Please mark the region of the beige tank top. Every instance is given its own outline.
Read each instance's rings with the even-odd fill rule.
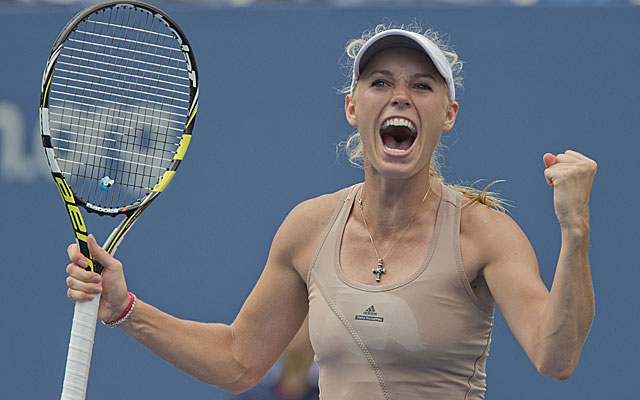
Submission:
[[[353,204],[358,185],[354,185],[337,208],[310,269],[308,279],[310,336],[320,370],[320,398],[327,400],[342,400],[365,399],[370,400],[447,399],[483,399],[485,391],[485,367],[493,324],[494,309],[482,303],[475,295],[468,281],[462,262],[459,243],[460,221],[462,198],[458,193],[444,185],[432,238],[426,258],[421,266],[414,274],[403,281],[389,285],[371,286],[352,281],[344,275],[340,265],[339,255],[345,225]]]

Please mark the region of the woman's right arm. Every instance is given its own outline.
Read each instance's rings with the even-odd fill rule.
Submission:
[[[306,284],[295,264],[300,260],[299,252],[308,245],[310,237],[303,233],[314,236],[315,229],[309,229],[309,225],[297,206],[287,218],[280,228],[274,239],[264,271],[232,325],[217,323],[203,323],[179,319],[161,311],[139,299],[130,317],[118,326],[146,347],[179,369],[202,381],[219,387],[232,393],[239,393],[257,384],[282,353],[301,325],[308,311]],[[91,235],[88,245],[93,256],[104,268],[102,276],[84,270],[86,261],[75,245],[69,246],[68,253],[72,262],[68,267],[68,296],[75,301],[83,301],[91,299],[95,293],[102,292],[98,318],[107,322],[117,319],[128,305],[129,297],[121,263],[100,247]]]

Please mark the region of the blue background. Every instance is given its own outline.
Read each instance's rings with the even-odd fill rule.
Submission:
[[[638,330],[640,319],[636,286],[640,275],[637,259],[639,136],[640,7],[566,7],[404,7],[330,8],[310,5],[214,9],[191,6],[163,5],[187,33],[196,52],[201,76],[200,107],[188,156],[168,189],[129,234],[117,254],[125,265],[129,286],[139,297],[179,317],[208,321],[231,322],[261,272],[273,234],[290,209],[301,200],[338,189],[362,179],[362,171],[352,168],[334,146],[352,132],[343,115],[343,97],[336,92],[348,79],[341,70],[343,47],[348,40],[386,18],[399,23],[416,21],[446,33],[465,62],[465,87],[459,94],[461,109],[455,130],[444,136],[445,176],[451,182],[506,179],[497,189],[515,205],[510,210],[536,249],[544,282],[551,284],[559,248],[559,229],[553,212],[552,191],[544,182],[542,154],[573,148],[598,160],[599,170],[592,193],[591,263],[597,303],[595,320],[576,373],[564,383],[538,375],[499,315],[488,364],[487,399],[628,399],[640,392]],[[0,8],[0,136],[0,206],[3,211],[0,241],[4,255],[0,272],[0,381],[5,399],[55,398],[60,393],[73,307],[67,299],[65,281],[66,247],[72,240],[72,232],[57,191],[50,178],[38,140],[38,101],[42,70],[56,34],[81,7],[4,7]],[[227,394],[182,374],[119,331],[98,326],[87,398],[224,399]],[[103,241],[112,225],[99,231],[101,222],[89,217],[87,223]]]

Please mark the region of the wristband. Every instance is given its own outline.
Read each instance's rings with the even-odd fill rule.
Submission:
[[[110,328],[113,328],[126,321],[133,311],[136,303],[137,298],[132,292],[128,292],[131,299],[129,304],[122,314],[119,318],[112,322],[107,323],[103,321],[101,321],[104,325]]]

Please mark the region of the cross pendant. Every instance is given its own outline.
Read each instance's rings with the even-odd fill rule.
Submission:
[[[378,264],[376,269],[372,269],[372,273],[377,275],[376,277],[376,281],[379,282],[380,282],[381,275],[385,273],[386,272],[384,268],[383,267],[383,259],[381,258],[378,259]]]

